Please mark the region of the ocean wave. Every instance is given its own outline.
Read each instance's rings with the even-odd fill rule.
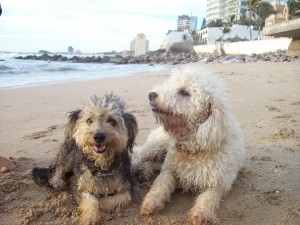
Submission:
[[[0,65],[0,71],[9,70],[13,69],[11,67],[3,66],[5,65]]]
[[[78,69],[70,67],[57,67],[55,68],[49,68],[43,69],[44,71],[49,72],[62,72],[77,71],[83,71],[80,69]]]
[[[96,64],[84,63],[76,64],[69,62],[57,62],[31,61],[23,61],[6,57],[4,62],[0,62],[0,88],[13,88],[37,86],[57,83],[61,83],[77,81],[101,79],[111,77],[120,77],[129,76],[137,73],[154,71],[165,70],[165,66],[150,66],[142,64],[115,65],[110,63]]]

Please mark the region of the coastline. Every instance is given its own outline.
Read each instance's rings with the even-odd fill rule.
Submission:
[[[247,161],[245,165],[233,187],[232,191],[221,205],[219,213],[222,224],[244,225],[261,224],[299,224],[300,218],[299,210],[300,182],[299,168],[300,154],[299,150],[300,142],[300,62],[259,62],[251,63],[222,64],[218,63],[201,64],[205,70],[209,70],[222,79],[229,92],[229,102],[233,112],[240,124],[244,134],[245,144],[248,154]],[[136,116],[139,127],[139,132],[136,142],[137,146],[143,144],[151,130],[158,126],[151,114],[147,97],[149,92],[154,85],[167,79],[169,75],[170,70],[139,74],[127,77],[107,78],[99,80],[83,81],[13,89],[0,89],[0,135],[1,156],[12,157],[17,164],[17,168],[6,174],[0,174],[0,204],[2,208],[0,215],[4,224],[41,223],[61,224],[66,223],[72,224],[76,218],[76,213],[67,218],[63,217],[64,212],[74,211],[74,207],[61,201],[62,194],[53,194],[33,184],[30,178],[30,169],[34,166],[46,166],[51,162],[63,138],[64,126],[67,118],[66,113],[77,109],[88,96],[93,94],[100,95],[112,92],[124,98],[127,104],[127,110],[131,112]],[[119,214],[112,216],[107,215],[108,219],[105,224],[187,224],[186,213],[192,207],[195,195],[176,192],[172,201],[162,212],[150,217],[140,216],[139,209],[142,198],[149,189],[136,186],[133,204]],[[51,211],[51,207],[57,211],[59,216],[55,216]],[[45,206],[49,200],[52,195],[49,210]]]
[[[83,63],[61,62],[57,61],[53,62],[40,60],[20,60],[12,58],[7,58],[0,63],[0,89],[6,89],[28,87],[32,87],[51,84],[67,83],[76,81],[93,80],[101,79],[111,77],[123,77],[130,76],[147,71],[153,72],[165,70],[168,66],[164,65],[156,65],[138,64],[118,65],[111,63]]]

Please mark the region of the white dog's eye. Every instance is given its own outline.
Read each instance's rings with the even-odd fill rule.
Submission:
[[[88,118],[86,121],[87,124],[92,124],[93,123],[93,119],[92,118]]]
[[[114,119],[110,119],[106,122],[110,123],[110,125],[114,127],[114,125],[115,127],[117,123]]]
[[[189,92],[188,92],[185,90],[182,89],[178,91],[178,94],[182,96],[186,97],[190,96]]]

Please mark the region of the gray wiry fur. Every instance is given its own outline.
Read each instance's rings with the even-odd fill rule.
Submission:
[[[80,224],[98,224],[101,220],[101,211],[110,212],[129,204],[131,200],[132,187],[130,173],[130,168],[131,164],[129,154],[132,149],[138,130],[136,119],[133,115],[125,111],[125,102],[120,98],[112,94],[108,94],[100,98],[96,96],[92,96],[82,109],[70,113],[65,132],[65,138],[54,162],[48,169],[34,168],[32,173],[34,179],[38,184],[47,185],[59,190],[70,187],[74,194],[79,204],[81,215]]]

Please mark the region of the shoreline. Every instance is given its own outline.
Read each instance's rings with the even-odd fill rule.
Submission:
[[[66,83],[75,81],[94,80],[112,77],[123,77],[130,76],[148,71],[153,72],[165,70],[169,66],[165,65],[150,66],[145,64],[117,65],[110,63],[103,64],[93,63],[82,63],[60,62],[51,62],[39,60],[28,60],[8,59],[1,63],[0,64],[0,89],[10,89],[26,87],[32,87],[53,84]]]
[[[24,88],[31,88],[45,86],[58,85],[62,84],[61,85],[72,83],[82,82],[89,81],[97,81],[95,82],[105,79],[115,79],[124,77],[128,77],[137,76],[150,73],[158,73],[168,71],[171,69],[163,68],[161,70],[145,72],[134,72],[128,75],[120,76],[118,76],[102,77],[90,79],[76,80],[65,81],[61,81],[45,83],[36,84],[24,86],[23,85],[19,86],[9,87],[0,87],[0,91],[3,90],[21,89]],[[171,67],[170,65],[169,67]]]
[[[222,201],[218,215],[222,224],[240,225],[265,224],[300,224],[299,186],[300,180],[299,169],[300,153],[299,149],[300,143],[300,62],[256,62],[254,63],[236,63],[232,64],[216,63],[201,64],[204,69],[212,72],[223,81],[229,92],[229,104],[242,129],[248,156],[245,165],[233,186],[232,190],[226,199]],[[127,110],[136,116],[139,128],[136,145],[143,145],[150,131],[158,126],[150,111],[147,95],[155,84],[163,82],[169,77],[169,70],[155,72],[143,73],[129,77],[105,78],[100,80],[84,81],[14,89],[0,89],[0,140],[1,156],[12,157],[17,166],[10,172],[0,175],[0,201],[1,209],[0,214],[3,224],[13,225],[22,223],[43,224],[48,223],[55,224],[76,224],[76,207],[65,192],[55,192],[36,186],[31,179],[30,172],[34,166],[48,166],[53,159],[59,146],[63,139],[64,127],[67,120],[67,112],[78,109],[83,101],[87,99],[89,95],[95,94],[99,96],[112,91],[124,99],[127,104]],[[113,225],[124,224],[187,224],[186,214],[193,205],[195,195],[175,192],[172,200],[163,211],[148,217],[139,215],[139,209],[141,202],[149,187],[135,185],[133,203],[119,214],[105,215],[106,220],[105,224]]]
[[[287,60],[279,61],[254,61],[244,58],[246,57],[251,57],[242,55],[241,56],[230,58],[219,56],[209,56],[205,57],[197,62],[193,62],[178,64],[158,64],[156,65],[165,67],[156,71],[152,71],[132,72],[127,75],[116,75],[107,77],[103,77],[87,79],[78,80],[60,81],[53,81],[46,83],[34,84],[17,86],[9,87],[0,87],[0,91],[3,90],[7,90],[27,88],[31,88],[44,86],[66,84],[79,82],[92,81],[96,82],[100,80],[106,79],[115,78],[129,77],[142,75],[148,73],[159,73],[169,71],[173,68],[183,66],[187,64],[198,64],[204,67],[209,66],[207,67],[223,64],[227,65],[236,64],[241,64],[245,63],[250,64],[273,63],[300,63],[300,58],[296,57],[299,60],[291,61],[285,61]],[[115,64],[116,67],[120,64]],[[85,64],[88,66],[88,63]],[[150,66],[152,65],[147,65]]]

